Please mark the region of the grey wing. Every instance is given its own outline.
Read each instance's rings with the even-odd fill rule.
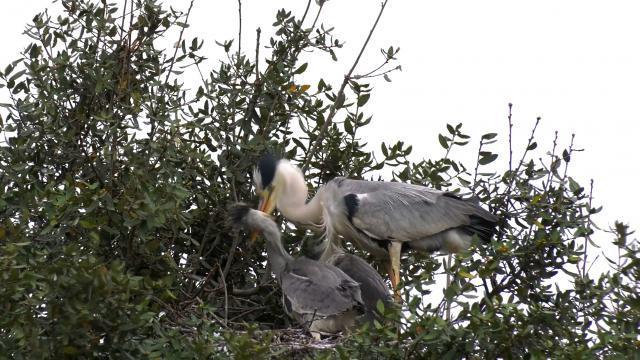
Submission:
[[[299,258],[293,261],[287,270],[282,274],[281,283],[283,294],[289,302],[291,311],[300,314],[314,314],[321,317],[339,314],[362,306],[362,301],[359,284],[335,267],[305,258]]]
[[[336,258],[333,264],[354,280],[359,283],[363,301],[367,312],[377,312],[377,305],[378,301],[382,301],[386,308],[395,304],[390,294],[389,290],[381,276],[373,267],[360,257],[350,254],[342,254]]]
[[[392,182],[376,182],[342,179],[339,187],[344,195],[347,215],[355,227],[369,236],[376,239],[386,239],[402,241],[410,241],[425,238],[453,228],[472,225],[473,218],[479,218],[494,224],[498,219],[492,214],[478,205],[474,200],[461,198],[454,194],[415,185]]]

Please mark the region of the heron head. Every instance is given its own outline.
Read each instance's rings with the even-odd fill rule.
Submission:
[[[277,202],[276,196],[279,188],[276,178],[276,171],[279,160],[269,153],[265,153],[259,161],[257,166],[255,167],[253,176],[257,194],[260,196],[260,202],[258,210],[267,213],[271,213],[275,209]]]
[[[265,219],[268,219],[269,223],[274,221],[269,215],[259,211],[254,210],[248,205],[244,203],[236,203],[228,206],[228,215],[231,225],[236,228],[242,228],[251,231],[257,235],[258,232],[265,228]]]
[[[257,194],[260,196],[260,201],[258,206],[258,210],[265,213],[270,214],[273,212],[277,204],[277,197],[280,187],[276,178],[276,171],[279,160],[270,153],[266,153],[262,157],[254,169],[253,176],[255,186]],[[250,239],[254,241],[258,235],[255,231],[251,233]]]

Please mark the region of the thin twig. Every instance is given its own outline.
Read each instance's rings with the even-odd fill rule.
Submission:
[[[218,270],[220,271],[221,275],[221,281],[224,291],[225,300],[224,319],[224,324],[225,328],[227,326],[228,318],[228,295],[226,283],[225,278],[225,276],[222,272],[222,268],[221,270],[220,265],[218,262]]]
[[[311,160],[319,147],[329,127],[332,123],[333,119],[337,112],[338,108],[338,101],[344,102],[344,91],[371,38],[374,31],[382,15],[388,1],[386,0],[381,4],[381,8],[375,21],[361,49],[350,70],[345,76],[342,84],[337,94],[336,99],[330,109],[329,114],[318,134],[316,140],[307,154],[304,164],[301,172],[306,173]]]
[[[527,145],[518,164],[515,170],[510,171],[509,182],[505,190],[502,194],[504,197],[504,206],[503,210],[506,215],[508,213],[508,209],[511,203],[512,194],[511,193],[511,189],[514,183],[516,176],[524,162],[524,160],[529,151],[534,139],[535,133],[540,122],[541,118],[537,117],[534,125],[531,131],[530,137],[527,143]],[[505,221],[501,221],[499,225],[498,233],[497,237],[497,241],[501,241],[504,235],[505,227],[507,224],[506,218]]]
[[[240,239],[240,238],[237,233],[236,233],[232,242],[231,248],[228,255],[224,270],[222,274],[222,277],[226,278],[230,269],[235,254],[235,250],[239,243]]]
[[[587,229],[587,233],[585,235],[584,250],[584,254],[582,268],[582,276],[585,277],[587,272],[586,271],[588,244],[590,241],[590,236],[589,229]],[[587,221],[590,229],[591,223],[591,214],[593,194],[594,181],[595,180],[591,179],[590,184],[589,201],[589,205],[588,209],[589,213],[587,216]]]
[[[182,27],[181,32],[180,30],[177,46],[175,46],[174,54],[173,54],[170,65],[168,69],[166,77],[164,83],[168,83],[169,78],[176,60],[177,56],[178,49],[180,48],[180,44],[182,40],[184,32],[186,28],[187,27]],[[190,4],[185,17],[184,23],[188,23],[189,16],[193,6],[194,2],[194,0],[190,0]]]
[[[446,262],[445,261],[446,277],[447,287],[451,286],[452,281],[452,277],[450,271],[452,258],[452,254],[448,254],[448,256]],[[447,300],[446,303],[445,314],[445,318],[449,323],[451,320],[451,300]]]
[[[238,0],[238,14],[239,20],[238,39],[238,50],[237,54],[238,58],[239,59],[241,52],[241,45],[242,35],[241,37],[242,31],[242,4],[241,0]]]
[[[308,0],[305,10],[300,22],[301,26],[304,22],[304,20],[305,20],[309,10],[311,2],[311,0]]]
[[[258,80],[260,76],[259,67],[259,53],[260,43],[261,29],[258,27],[256,30],[256,37],[255,58],[255,72],[256,80]]]
[[[508,131],[509,139],[508,143],[509,147],[509,172],[511,173],[513,169],[512,164],[513,153],[512,146],[512,130],[513,126],[512,119],[512,110],[513,104],[509,102],[508,106],[509,110],[508,117],[508,123],[509,127]]]

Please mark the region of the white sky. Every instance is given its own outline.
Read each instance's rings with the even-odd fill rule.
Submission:
[[[561,149],[568,145],[571,133],[576,133],[576,147],[587,149],[575,155],[569,172],[585,187],[590,179],[595,179],[595,202],[606,207],[598,220],[605,228],[616,219],[621,219],[637,227],[640,221],[635,205],[640,203],[640,196],[635,189],[640,173],[639,153],[635,145],[640,117],[640,22],[638,18],[640,3],[633,1],[438,1],[422,2],[391,0],[358,69],[364,73],[381,61],[379,47],[400,46],[399,61],[404,71],[392,74],[393,83],[374,79],[375,89],[367,109],[375,118],[365,133],[370,144],[402,140],[414,146],[414,158],[442,156],[442,151],[437,141],[437,134],[445,131],[445,124],[462,122],[468,134],[478,136],[483,133],[499,132],[501,141],[492,149],[502,155],[497,161],[506,166],[507,103],[514,102],[514,113],[516,148],[523,147],[535,118],[541,116],[542,122],[538,132],[539,149],[548,150],[555,130],[559,131]],[[314,59],[306,72],[312,86],[320,75],[337,86],[352,63],[379,9],[380,1],[361,0],[343,1],[331,0],[325,6],[320,21],[335,28],[335,35],[347,43],[338,53],[339,62]],[[205,39],[206,54],[214,61],[220,53],[213,41],[231,39],[237,35],[237,0],[214,1],[196,0],[186,39],[197,36]],[[59,13],[62,5],[47,0],[5,1],[0,17],[3,50],[0,54],[0,67],[4,68],[30,40],[20,32],[33,15],[49,6],[51,15]],[[256,26],[263,28],[263,45],[270,35],[276,10],[282,6],[301,15],[307,1],[277,1],[243,0],[243,49],[253,55]],[[476,145],[452,156],[463,160],[475,158]],[[188,0],[174,0],[167,3],[186,10]]]

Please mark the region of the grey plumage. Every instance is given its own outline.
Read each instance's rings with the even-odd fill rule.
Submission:
[[[364,305],[365,316],[358,319],[361,323],[365,321],[370,322],[376,319],[382,322],[383,316],[378,311],[377,305],[380,300],[386,309],[396,306],[384,281],[378,272],[368,263],[363,259],[355,255],[344,252],[340,244],[336,243],[329,244],[329,239],[325,238],[316,240],[305,239],[302,246],[306,255],[314,259],[324,261],[340,269],[359,284]]]
[[[334,219],[333,230],[353,240],[360,246],[378,257],[384,258],[388,255],[384,245],[384,241],[395,241],[404,243],[404,248],[429,251],[444,250],[454,252],[468,247],[474,234],[484,241],[489,241],[494,231],[497,217],[478,205],[475,199],[464,199],[452,193],[432,189],[422,186],[393,182],[380,182],[335,178],[322,189],[324,198],[335,200],[325,202],[330,220]]]
[[[364,304],[362,298],[359,284],[337,267],[303,257],[293,258],[287,253],[282,245],[279,230],[275,222],[262,212],[251,209],[245,205],[237,204],[230,209],[230,217],[234,223],[249,230],[256,230],[262,232],[266,240],[267,255],[273,272],[282,290],[284,308],[289,315],[308,328],[316,338],[319,333],[335,333],[346,330],[355,325],[357,317],[363,314]]]

